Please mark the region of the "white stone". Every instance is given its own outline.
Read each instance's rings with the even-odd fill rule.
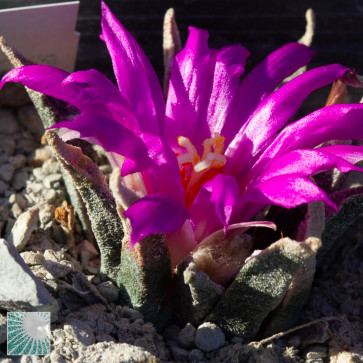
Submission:
[[[0,239],[0,309],[8,311],[48,311],[53,313],[53,320],[57,319],[56,314],[59,308],[56,299],[51,296],[41,281],[36,278],[28,266],[27,266],[14,246],[3,239]]]
[[[8,239],[9,243],[13,244],[17,249],[19,252],[24,248],[28,241],[30,236],[37,226],[39,218],[39,208],[32,208],[21,214],[16,221],[9,235]]]
[[[200,349],[205,352],[209,352],[217,349],[224,345],[225,341],[225,336],[222,330],[218,326],[210,322],[206,322],[201,325],[197,329],[194,342],[196,346]]]

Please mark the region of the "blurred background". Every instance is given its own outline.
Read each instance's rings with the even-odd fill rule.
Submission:
[[[220,47],[228,44],[239,43],[245,46],[251,53],[247,66],[247,71],[272,51],[288,42],[296,41],[305,33],[305,13],[308,8],[314,8],[316,20],[315,36],[312,47],[317,53],[309,67],[313,67],[338,62],[356,69],[358,73],[363,74],[363,0],[307,0],[303,1],[269,0],[149,0],[105,0],[109,7],[140,43],[160,78],[163,74],[162,55],[162,29],[164,12],[172,6],[176,12],[176,18],[183,42],[185,42],[188,32],[186,28],[190,25],[207,29],[210,33],[210,47]],[[76,66],[77,70],[96,68],[112,78],[112,67],[105,46],[99,38],[100,28],[100,0],[81,0],[76,30],[81,34]],[[64,2],[55,0],[0,0],[0,9]]]

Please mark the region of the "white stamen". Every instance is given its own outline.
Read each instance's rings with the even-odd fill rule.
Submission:
[[[199,172],[203,170],[207,169],[212,165],[212,161],[208,159],[205,159],[198,163],[194,166],[194,170],[195,172]]]

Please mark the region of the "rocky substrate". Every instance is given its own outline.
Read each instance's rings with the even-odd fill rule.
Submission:
[[[255,342],[244,342],[240,337],[226,337],[219,327],[208,322],[197,327],[187,324],[184,328],[173,325],[160,332],[137,311],[118,304],[118,289],[110,282],[102,281],[98,273],[99,260],[98,252],[92,242],[84,238],[80,224],[74,217],[73,208],[66,203],[67,198],[59,166],[48,145],[42,144],[43,127],[32,105],[27,104],[16,107],[0,107],[0,362],[243,362],[330,362],[339,363],[363,361],[363,337],[362,304],[363,262],[360,258],[363,254],[363,221],[345,237],[345,244],[337,259],[329,265],[321,267],[302,315],[301,326],[294,329],[289,333]],[[51,336],[51,354],[43,357],[33,356],[14,357],[6,355],[6,311],[20,311],[25,310],[52,311]],[[101,170],[108,176],[111,170],[100,150],[95,148]]]

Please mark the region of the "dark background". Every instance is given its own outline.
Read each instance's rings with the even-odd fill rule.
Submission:
[[[305,30],[305,12],[310,6],[314,9],[316,17],[316,30],[312,48],[318,53],[311,63],[311,67],[338,62],[356,69],[358,73],[363,74],[363,0],[310,0],[306,1],[262,0],[214,0],[108,0],[106,3],[127,28],[131,31],[142,47],[161,78],[162,74],[162,31],[163,17],[166,10],[171,7],[175,8],[177,21],[184,43],[188,34],[187,27],[191,25],[207,29],[210,33],[210,47],[218,47],[234,43],[241,43],[252,53],[247,64],[247,70],[273,50],[288,42],[295,41],[301,37]],[[100,32],[100,0],[81,0],[77,28],[81,36],[76,68],[81,69],[95,68],[112,77],[112,67],[105,46],[98,36]],[[61,2],[56,0],[0,0],[0,8],[5,8]]]

